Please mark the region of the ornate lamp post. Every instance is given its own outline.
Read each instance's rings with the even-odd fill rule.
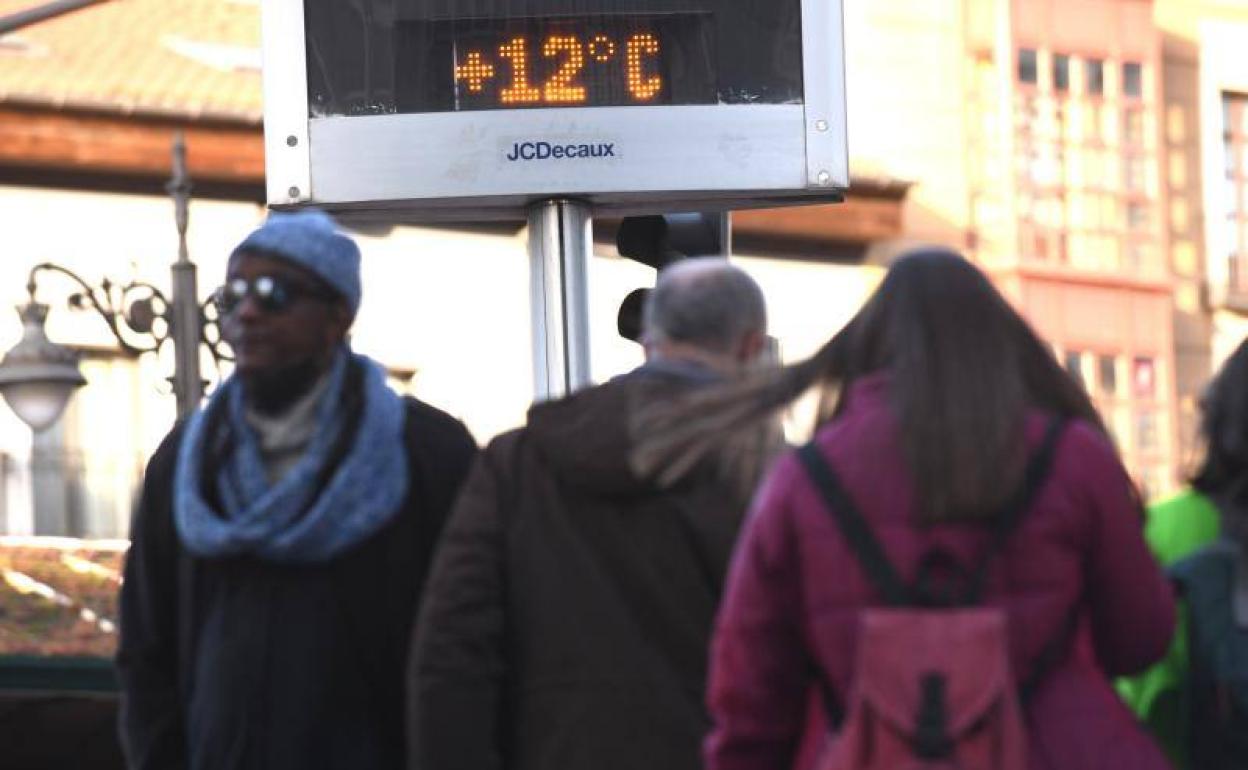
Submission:
[[[174,347],[175,368],[172,380],[179,418],[194,412],[202,398],[203,388],[199,365],[199,346],[205,344],[216,362],[229,359],[217,334],[210,337],[205,330],[216,327],[215,318],[209,315],[211,303],[198,301],[196,267],[189,258],[186,240],[191,182],[186,166],[186,148],[180,133],[173,146],[173,176],[166,188],[174,201],[179,243],[178,257],[172,266],[172,298],[150,283],[135,281],[119,286],[105,277],[97,288],[69,269],[53,263],[38,264],[30,270],[27,286],[29,301],[17,309],[24,326],[23,338],[0,360],[0,393],[22,420],[37,432],[55,423],[74,390],[87,382],[78,369],[78,354],[47,339],[44,327],[49,308],[35,299],[39,275],[53,272],[76,282],[78,290],[69,296],[69,307],[76,309],[91,308],[101,317],[123,350],[134,356],[157,351],[170,340]]]

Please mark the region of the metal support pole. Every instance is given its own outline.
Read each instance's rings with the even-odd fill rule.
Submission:
[[[531,308],[535,394],[536,400],[554,399],[568,394],[590,382],[588,293],[587,288],[588,261],[592,244],[590,207],[582,202],[559,199],[540,202],[532,206],[528,214],[531,287]]]
[[[173,151],[173,175],[167,188],[175,203],[175,220],[179,236],[179,251],[177,261],[171,266],[172,282],[170,333],[174,345],[175,365],[173,381],[179,419],[188,416],[198,408],[203,394],[203,384],[200,372],[199,347],[202,336],[202,319],[197,290],[197,268],[190,260],[186,240],[191,182],[186,165],[186,148],[183,136],[179,133],[175,139]]]
[[[717,219],[720,235],[720,242],[722,245],[722,256],[726,258],[731,258],[732,254],[732,215],[731,211],[719,212]]]

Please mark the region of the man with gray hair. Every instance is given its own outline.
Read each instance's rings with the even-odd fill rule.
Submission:
[[[410,667],[408,720],[411,767],[421,770],[637,770],[693,770],[700,767],[699,745],[709,725],[703,702],[707,645],[722,583],[745,505],[737,489],[710,458],[664,483],[635,469],[629,458],[636,441],[637,411],[724,381],[748,369],[766,346],[766,316],[762,292],[748,275],[722,258],[684,260],[662,272],[643,313],[646,364],[605,384],[531,408],[526,426],[495,439],[476,462],[445,532],[425,593]]]
[[[766,344],[766,314],[764,298],[758,284],[744,272],[718,257],[701,257],[677,262],[663,270],[656,286],[647,297],[643,313],[643,344],[649,361],[666,361],[695,362],[719,373],[728,374],[755,360]]]

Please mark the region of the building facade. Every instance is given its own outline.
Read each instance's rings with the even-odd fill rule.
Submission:
[[[1067,370],[1088,388],[1138,482],[1151,497],[1180,486],[1199,451],[1194,432],[1199,394],[1216,366],[1244,335],[1240,263],[1243,211],[1241,98],[1248,60],[1242,53],[1248,3],[1154,0],[965,0],[947,3],[850,4],[851,155],[872,158],[889,174],[916,181],[906,200],[906,233],[961,248],[982,264],[1053,348]]]
[[[1008,38],[994,43],[994,50],[1006,52],[993,75],[1007,81],[1008,103],[999,106],[1011,124],[1004,144],[1010,148],[1009,174],[1002,198],[1012,215],[998,223],[997,241],[1007,247],[1003,253],[981,254],[997,271],[1036,328],[1050,341],[1067,371],[1088,389],[1146,496],[1173,489],[1181,452],[1177,438],[1172,298],[1173,286],[1167,261],[1167,236],[1162,219],[1164,195],[1159,177],[1159,150],[1161,47],[1151,3],[1138,0],[1013,0],[1008,23],[997,26]]]

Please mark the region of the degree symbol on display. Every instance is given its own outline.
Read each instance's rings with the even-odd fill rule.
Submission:
[[[589,55],[595,62],[604,63],[611,59],[615,53],[615,44],[610,38],[603,34],[596,34],[589,42],[587,46]]]

